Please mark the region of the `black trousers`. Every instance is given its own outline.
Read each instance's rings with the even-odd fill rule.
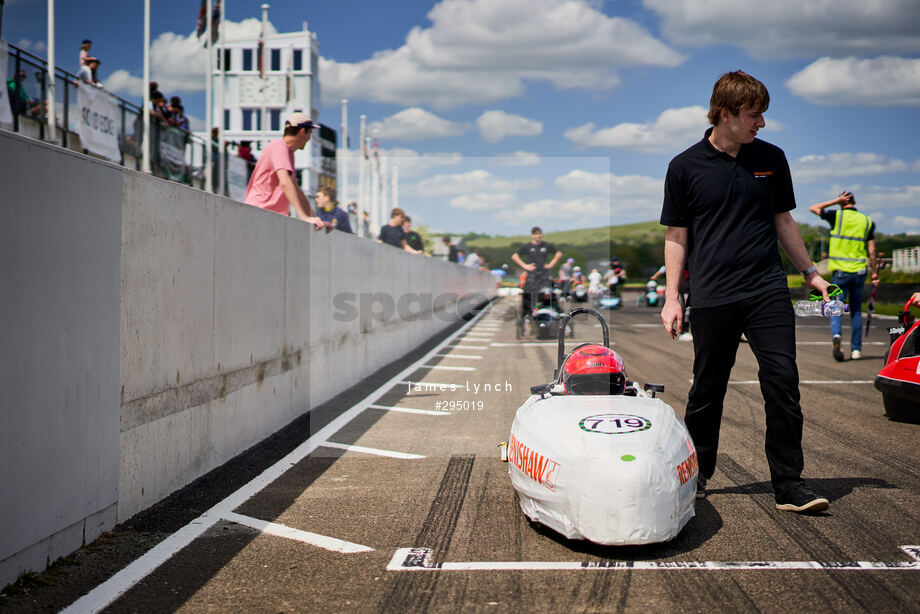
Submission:
[[[804,463],[801,444],[803,420],[800,404],[796,359],[794,314],[788,290],[781,290],[726,305],[706,308],[692,308],[694,344],[694,383],[690,391],[685,417],[685,422],[697,449],[700,473],[708,479],[715,471],[724,398],[742,332],[746,335],[759,366],[758,377],[764,401],[766,424],[765,449],[774,490],[779,493],[800,481]]]

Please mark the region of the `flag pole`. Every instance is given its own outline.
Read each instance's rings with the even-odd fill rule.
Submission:
[[[341,201],[345,204],[346,210],[349,203],[348,168],[349,155],[348,144],[348,108],[348,99],[342,99],[341,104],[341,152],[340,165],[337,172],[341,179],[341,188],[339,191]]]
[[[391,184],[392,182],[392,204],[393,208],[399,208],[398,193],[398,175],[399,167],[394,165],[392,171]]]
[[[56,116],[55,93],[55,18],[54,11],[55,7],[54,0],[48,0],[47,4],[48,10],[47,35],[48,41],[47,45],[48,53],[47,88],[47,109],[48,135],[50,140],[56,140]]]
[[[213,58],[211,38],[211,32],[212,0],[208,0],[205,18],[206,23],[205,28],[207,60],[206,67],[207,72],[206,87],[206,130],[205,139],[207,144],[205,154],[205,191],[209,192],[213,192],[213,165],[212,140],[211,133],[213,125],[212,83],[213,71]]]
[[[143,119],[142,152],[141,169],[143,173],[151,174],[150,154],[151,152],[150,139],[151,132],[150,117],[150,91],[149,87],[150,79],[150,59],[149,55],[150,41],[150,0],[144,0],[143,69],[143,81],[142,88],[143,104],[142,115]]]
[[[262,69],[261,80],[262,78],[262,105],[260,118],[261,120],[261,137],[260,142],[262,150],[267,144],[268,137],[267,132],[268,125],[267,116],[267,82],[268,64],[266,38],[267,29],[269,4],[265,3],[261,5],[262,16],[261,37],[262,46],[260,58]]]
[[[225,149],[226,143],[224,118],[225,114],[225,74],[227,69],[223,41],[223,37],[225,18],[225,10],[226,0],[219,0],[220,14],[218,24],[218,66],[219,70],[218,83],[218,108],[220,112],[217,121],[219,128],[219,153],[218,157],[219,181],[219,195],[226,195],[226,170]]]
[[[366,161],[365,157],[366,121],[366,115],[362,114],[360,118],[359,144],[358,155],[359,181],[358,204],[361,232],[359,236],[364,236],[364,212],[369,212],[366,196]]]

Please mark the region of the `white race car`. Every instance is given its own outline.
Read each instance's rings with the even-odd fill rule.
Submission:
[[[635,382],[629,382],[621,357],[609,347],[609,332],[605,319],[594,310],[579,307],[565,316],[559,327],[563,331],[569,319],[579,313],[592,313],[602,324],[604,345],[583,343],[565,355],[563,334],[559,336],[558,367],[552,383],[531,388],[532,396],[517,410],[506,447],[511,481],[518,494],[522,510],[528,518],[573,539],[585,539],[603,545],[635,545],[673,540],[693,515],[698,471],[695,447],[684,424],[671,407],[655,397],[664,387],[648,383],[643,391]]]

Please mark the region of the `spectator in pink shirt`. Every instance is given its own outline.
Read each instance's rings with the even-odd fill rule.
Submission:
[[[300,217],[305,221],[313,224],[319,230],[325,226],[321,218],[313,216],[309,203],[305,195],[294,179],[294,151],[303,149],[309,140],[315,125],[305,113],[295,112],[286,119],[283,137],[273,141],[265,148],[252,173],[243,202],[289,216],[289,209],[292,205]]]

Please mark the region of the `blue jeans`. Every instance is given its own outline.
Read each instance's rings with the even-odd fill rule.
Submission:
[[[866,278],[866,272],[850,273],[835,270],[832,274],[831,282],[839,287],[843,292],[843,302],[849,301],[849,309],[851,321],[851,350],[861,350],[862,340],[861,313],[862,293]],[[841,336],[842,316],[830,316],[830,321],[832,336]]]

